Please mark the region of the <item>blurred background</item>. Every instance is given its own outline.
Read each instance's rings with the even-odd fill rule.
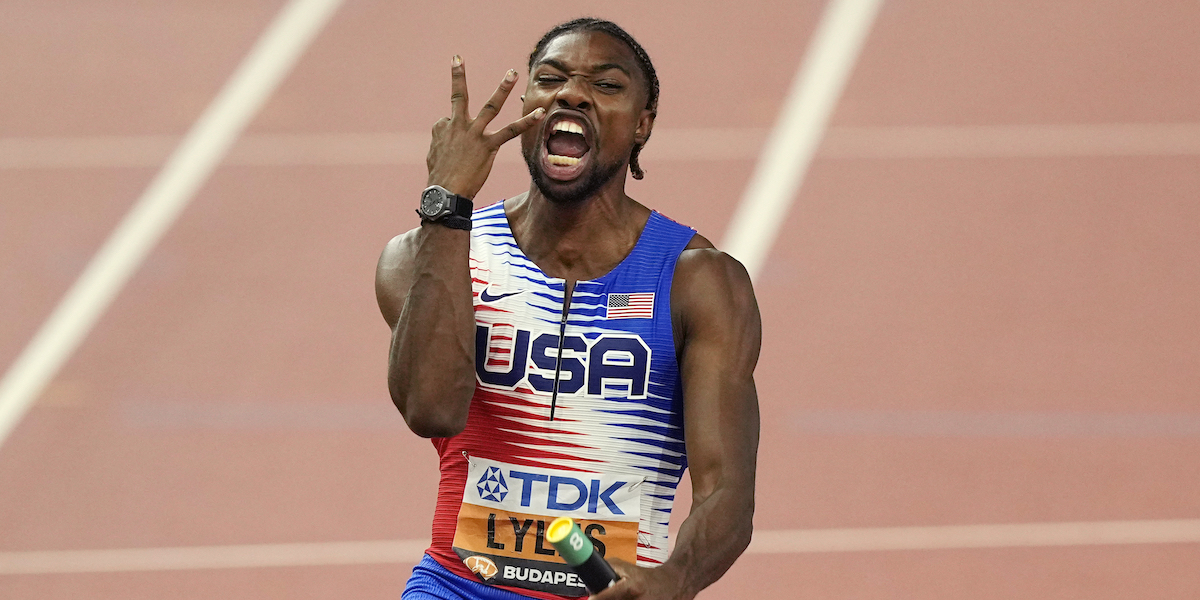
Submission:
[[[763,420],[755,545],[703,598],[1195,598],[1200,588],[1200,200],[1200,6],[1194,2],[886,0],[867,18],[861,48],[853,43],[828,121],[814,122],[816,156],[794,163],[805,178],[783,208],[757,217],[783,225],[754,266],[765,332],[757,376]],[[509,67],[522,71],[535,41],[555,23],[586,14],[621,23],[646,47],[663,82],[657,128],[641,159],[647,177],[626,187],[631,196],[721,242],[782,115],[827,5],[823,1],[498,3],[334,1],[249,121],[212,170],[196,170],[195,192],[115,295],[52,371],[0,441],[0,598],[397,598],[428,537],[437,477],[435,450],[408,431],[385,390],[388,330],[374,305],[373,266],[387,239],[414,226],[430,126],[448,112],[449,59],[464,56],[475,112]],[[18,358],[286,5],[283,0],[0,0],[0,366],[11,381]],[[526,190],[529,177],[510,143],[476,202],[483,205]],[[518,116],[516,93],[496,123]],[[677,506],[682,519],[689,503],[686,483]]]

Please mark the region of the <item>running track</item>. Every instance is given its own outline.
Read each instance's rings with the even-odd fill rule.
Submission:
[[[1199,7],[1192,3],[885,0],[813,163],[756,283],[766,329],[758,379],[763,416],[756,545],[704,598],[1066,599],[1195,598],[1200,588],[1200,408],[1200,237]],[[432,513],[437,466],[429,443],[410,435],[388,400],[384,379],[387,331],[373,303],[372,268],[385,240],[413,226],[428,127],[447,110],[449,56],[464,55],[475,108],[548,26],[587,11],[622,22],[649,48],[664,85],[657,131],[643,158],[648,178],[628,186],[631,195],[719,240],[732,216],[822,13],[823,2],[740,2],[723,9],[686,2],[573,4],[348,1],[340,8],[77,351],[0,448],[0,598],[397,598]],[[0,366],[12,363],[282,6],[283,2],[1,1],[0,34]],[[521,191],[527,178],[509,147],[479,198],[486,201]],[[1135,533],[1108,544],[1087,526],[1072,546],[1049,523],[1129,521]],[[827,530],[831,540],[806,549],[780,531]],[[956,535],[957,525],[1029,525],[1010,539],[999,526]],[[921,548],[921,531],[959,540]],[[1158,538],[1145,532],[1160,520],[1174,520]],[[882,549],[888,532],[903,534],[893,550]],[[264,555],[288,566],[249,566]]]

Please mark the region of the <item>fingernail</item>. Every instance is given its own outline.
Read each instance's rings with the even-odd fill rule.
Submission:
[[[512,82],[516,80],[517,74],[515,70],[511,69],[506,73],[505,81]]]
[[[533,114],[535,118],[539,118],[543,115],[545,114],[546,110],[542,107],[537,107],[533,112]]]
[[[462,64],[462,60],[460,56],[455,54],[452,58],[452,65],[453,67],[457,67],[461,65]]]

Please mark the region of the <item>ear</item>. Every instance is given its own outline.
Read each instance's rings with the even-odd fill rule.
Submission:
[[[643,109],[639,119],[638,126],[635,131],[635,142],[643,146],[648,140],[652,131],[656,115],[654,111],[647,109]]]

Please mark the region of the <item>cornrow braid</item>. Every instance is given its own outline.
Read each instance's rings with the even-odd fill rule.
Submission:
[[[541,56],[550,42],[563,34],[578,32],[602,32],[625,43],[634,54],[645,80],[648,97],[645,108],[656,114],[660,87],[656,72],[648,55],[642,46],[625,30],[613,22],[597,18],[585,17],[563,23],[549,30],[539,41],[530,55],[528,66],[530,70]],[[638,157],[645,142],[634,145],[629,162],[632,177],[639,180],[645,176],[638,162]]]

